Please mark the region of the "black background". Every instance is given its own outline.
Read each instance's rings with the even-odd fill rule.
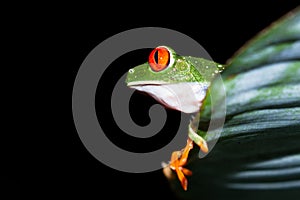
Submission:
[[[116,199],[120,198],[139,199],[147,198],[160,199],[177,199],[169,188],[168,183],[160,170],[155,172],[138,174],[121,172],[107,167],[94,158],[85,148],[79,138],[74,125],[72,114],[72,90],[77,71],[85,58],[93,48],[109,37],[126,30],[134,28],[151,26],[169,28],[183,33],[191,37],[201,44],[215,61],[223,63],[234,54],[234,52],[257,33],[298,5],[295,1],[276,1],[269,5],[263,5],[251,1],[236,3],[230,5],[220,4],[216,1],[209,3],[202,1],[197,5],[180,2],[173,7],[161,7],[156,4],[147,3],[141,8],[127,8],[117,3],[113,6],[97,6],[76,4],[76,9],[71,6],[51,6],[47,11],[42,9],[28,19],[36,21],[34,33],[29,37],[39,40],[35,50],[41,59],[39,71],[39,82],[35,84],[43,88],[37,90],[46,95],[44,99],[40,98],[42,105],[38,108],[48,118],[41,123],[39,148],[34,149],[38,156],[34,159],[37,163],[31,169],[29,177],[32,181],[31,190],[27,190],[23,195],[43,199],[51,197],[57,199],[71,199],[75,198],[88,199]],[[146,61],[148,51],[144,50],[137,53],[136,57],[131,55],[123,59],[124,64],[141,63]],[[26,183],[22,183],[21,189],[26,188]],[[100,97],[97,106],[103,104]],[[121,11],[117,11],[115,7],[120,7]],[[38,154],[45,149],[45,154]],[[178,115],[175,111],[172,115]],[[151,143],[147,146],[151,149]],[[143,96],[139,97],[146,101]],[[40,21],[36,20],[40,17]]]

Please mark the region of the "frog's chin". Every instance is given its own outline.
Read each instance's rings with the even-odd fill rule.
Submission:
[[[206,91],[208,87],[208,85],[195,82],[183,82],[185,83],[167,84],[155,84],[135,85],[130,87],[135,89],[139,91],[145,92],[150,95],[160,103],[169,108],[177,110],[186,113],[194,113],[199,111],[202,102],[206,95]]]

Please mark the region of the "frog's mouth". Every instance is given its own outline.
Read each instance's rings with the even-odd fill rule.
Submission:
[[[135,83],[128,84],[129,87],[148,94],[158,101],[158,102],[167,107],[173,109],[178,110],[185,113],[191,113],[198,112],[200,108],[202,102],[205,96],[208,85],[204,84],[201,84],[197,82],[186,82],[182,83],[168,84],[161,82],[151,82],[149,85],[149,82],[145,83],[140,82],[133,84]]]

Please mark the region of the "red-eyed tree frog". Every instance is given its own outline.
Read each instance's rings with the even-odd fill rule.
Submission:
[[[194,143],[198,145],[202,151],[206,153],[209,151],[207,143],[197,132],[197,120],[199,120],[199,112],[203,101],[207,94],[207,90],[216,74],[220,73],[224,68],[225,66],[206,59],[187,56],[183,56],[176,54],[174,50],[167,46],[158,46],[152,50],[146,63],[140,65],[130,69],[127,74],[126,83],[128,87],[147,93],[158,101],[158,102],[167,107],[173,109],[186,113],[193,113],[194,115],[187,130],[188,133],[186,146],[181,150],[173,152],[169,163],[166,167],[175,171],[184,190],[187,190],[188,182],[185,176],[192,175],[191,171],[184,167],[187,162],[189,153],[192,148]]]

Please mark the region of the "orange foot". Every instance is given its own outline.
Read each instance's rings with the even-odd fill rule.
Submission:
[[[185,175],[192,175],[192,172],[189,170],[183,167],[187,162],[187,160],[189,152],[193,147],[193,142],[189,137],[188,139],[185,148],[180,151],[176,151],[172,153],[170,164],[170,167],[171,169],[176,171],[178,178],[184,190],[187,190],[187,187],[188,183],[186,178]]]
[[[175,151],[172,153],[171,160],[169,166],[171,169],[175,171],[182,186],[184,190],[187,190],[188,184],[188,182],[185,176],[185,175],[188,176],[192,175],[192,172],[189,170],[183,167],[184,166],[186,165],[188,156],[190,151],[193,147],[193,140],[192,140],[189,138],[188,137],[186,147],[180,151]],[[202,151],[206,152],[208,151],[207,146],[205,140],[204,143],[197,144],[200,148]]]

